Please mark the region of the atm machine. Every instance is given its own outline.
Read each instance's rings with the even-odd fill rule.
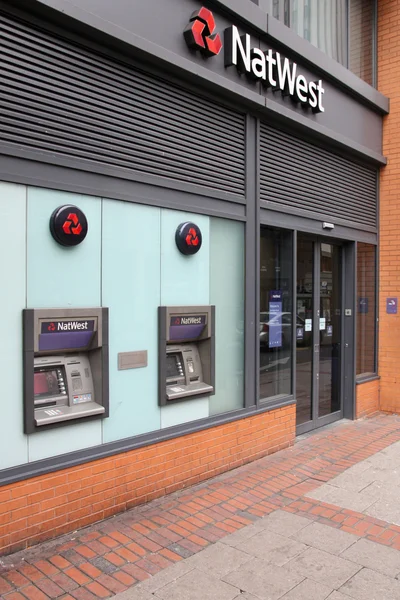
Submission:
[[[192,399],[215,393],[215,306],[186,306],[182,307],[170,306],[161,306],[159,312],[159,405],[164,406],[177,401]]]
[[[83,309],[28,309],[23,311],[24,347],[24,433],[31,433],[83,420],[109,417],[109,395],[108,308],[85,308]]]

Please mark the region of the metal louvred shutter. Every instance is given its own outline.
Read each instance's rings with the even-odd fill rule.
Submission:
[[[377,227],[377,170],[372,167],[363,166],[295,137],[262,124],[260,139],[260,199],[272,207],[277,207],[300,210],[318,217],[336,219],[358,226]]]
[[[12,143],[21,148],[74,159],[77,166],[83,161],[117,168],[122,177],[125,170],[160,176],[242,196],[245,192],[245,116],[184,90],[168,82],[102,56],[0,13],[0,40],[2,75],[0,101],[2,141]]]

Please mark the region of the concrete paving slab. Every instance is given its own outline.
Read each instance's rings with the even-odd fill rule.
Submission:
[[[155,592],[159,589],[176,580],[192,570],[193,570],[194,566],[189,565],[188,560],[182,560],[161,571],[148,579],[147,579],[136,585],[134,589],[138,590],[144,594],[151,594]]]
[[[394,579],[372,570],[364,568],[347,582],[339,591],[357,600],[400,600],[400,582]]]
[[[198,569],[216,577],[220,577],[236,569],[242,565],[253,559],[253,556],[246,553],[238,549],[220,543],[216,543],[186,560],[186,566]],[[252,543],[252,541],[247,543]]]
[[[281,566],[287,562],[292,558],[300,554],[307,549],[306,545],[278,534],[272,531],[266,530],[251,538],[237,547],[237,548],[250,555],[263,559],[269,563]]]
[[[345,489],[333,486],[325,483],[322,487],[309,493],[306,496],[316,499],[321,500],[330,504],[337,505],[358,512],[363,512],[377,500],[377,496],[364,490],[358,493]]]
[[[252,594],[263,600],[277,600],[301,582],[305,577],[300,574],[288,571],[282,567],[272,565],[260,559],[256,558],[245,565],[223,577],[223,581],[231,584],[244,591]]]
[[[290,573],[294,573],[308,577],[333,589],[338,589],[349,579],[357,573],[362,567],[354,563],[339,557],[315,548],[308,548],[306,551],[286,564],[284,568],[289,570]]]
[[[240,589],[213,576],[196,569],[191,571],[182,577],[160,589],[155,593],[156,598],[160,598],[163,600],[232,600],[240,593]]]
[[[356,543],[359,538],[354,535],[329,526],[314,522],[309,525],[292,537],[302,543],[325,551],[333,554],[338,555],[352,545]]]
[[[282,597],[281,600],[325,600],[329,597],[332,592],[332,589],[326,586],[309,579],[306,579]]]
[[[132,587],[124,592],[119,593],[115,598],[118,600],[155,600],[155,596],[148,592],[141,590],[136,587]]]
[[[261,518],[260,520],[234,532],[228,535],[223,538],[221,538],[220,543],[235,547],[259,533],[265,530],[266,525]]]
[[[395,577],[400,571],[400,551],[373,542],[365,539],[360,540],[343,552],[342,551],[341,557],[384,574],[391,577]]]
[[[260,600],[260,599],[253,595],[248,593],[241,593],[235,598],[233,599],[236,600]]]
[[[334,591],[328,598],[327,600],[349,600],[349,596],[347,595],[345,595],[337,591]],[[382,598],[381,600],[383,600]]]
[[[365,514],[373,517],[393,524],[400,525],[400,503],[395,501],[394,499],[390,500],[384,498],[377,501],[370,506],[365,510]],[[400,489],[398,497],[400,499]]]
[[[313,522],[310,519],[288,512],[280,510],[276,510],[260,520],[260,524],[266,529],[288,537],[296,533],[308,525]]]

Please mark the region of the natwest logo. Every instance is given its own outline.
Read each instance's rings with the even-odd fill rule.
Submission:
[[[87,330],[88,328],[88,322],[86,321],[84,322],[73,321],[69,322],[58,322],[58,325],[57,330],[60,331],[64,331],[83,330]]]
[[[256,46],[252,47],[250,34],[240,35],[237,27],[233,25],[224,31],[224,67],[235,66],[240,74],[244,74],[253,81],[260,81],[266,87],[274,91],[280,91],[283,96],[290,96],[293,101],[311,109],[315,113],[324,112],[323,101],[324,88],[322,80],[314,81],[308,81],[304,75],[298,73],[298,68],[297,64],[271,49],[264,51]],[[207,57],[218,55],[222,47],[222,42],[218,33],[214,33],[216,26],[213,14],[207,9],[203,7],[198,11],[193,13],[187,26],[184,31],[184,36],[187,44],[190,48],[199,50]]]
[[[184,316],[172,317],[171,319],[170,326],[193,325],[205,325],[206,323],[206,317],[207,316],[203,315],[198,316],[192,315],[188,316]]]
[[[251,47],[251,39],[249,33],[241,36],[236,25],[226,29],[224,33],[225,55],[225,68],[234,64],[239,72],[246,73],[252,80],[260,80],[267,87],[281,91],[283,95],[288,95],[296,102],[309,106],[315,112],[325,112],[322,103],[322,96],[325,90],[322,85],[322,80],[308,82],[305,76],[297,73],[297,64],[282,56],[279,52],[275,52],[271,49],[264,52],[258,47]]]
[[[213,15],[210,10],[203,7],[200,10],[196,11],[191,15],[190,20],[184,31],[184,37],[188,46],[193,49],[198,50],[206,56],[217,56],[222,48],[222,42],[219,34],[214,32],[216,26]]]

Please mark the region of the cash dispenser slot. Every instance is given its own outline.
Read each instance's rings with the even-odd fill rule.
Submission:
[[[159,307],[159,404],[163,406],[175,401],[195,398],[205,395],[211,395],[215,393],[215,343],[214,334],[215,306],[191,306],[189,307]]]
[[[25,378],[24,401],[24,432],[30,433],[85,418],[104,418],[108,416],[108,309],[98,308],[94,309],[56,309],[46,310],[34,309],[24,311],[24,360]]]

